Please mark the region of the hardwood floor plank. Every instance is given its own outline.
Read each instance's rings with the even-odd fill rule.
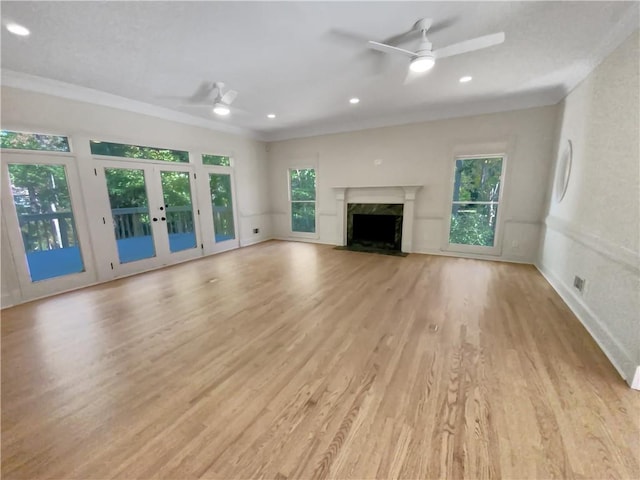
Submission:
[[[422,255],[400,258],[333,250],[330,246],[274,241],[2,310],[2,477],[11,479],[202,478],[467,478],[474,479],[577,478],[640,478],[640,395],[627,387],[583,327],[540,274],[531,266]]]

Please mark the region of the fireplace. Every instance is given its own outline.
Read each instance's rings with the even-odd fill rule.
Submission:
[[[336,245],[352,248],[348,246],[353,240],[353,214],[373,214],[369,209],[374,208],[370,205],[392,205],[393,211],[376,212],[383,215],[392,215],[401,217],[400,223],[396,218],[396,233],[394,237],[394,242],[401,241],[400,252],[409,253],[413,251],[414,222],[415,201],[417,192],[421,189],[422,185],[381,185],[377,186],[333,186],[336,198]],[[350,205],[360,205],[354,208]]]
[[[401,251],[402,243],[403,215],[403,204],[351,203],[347,205],[347,246],[352,248],[376,251]]]

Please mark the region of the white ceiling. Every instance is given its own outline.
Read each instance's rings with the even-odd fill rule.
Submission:
[[[3,22],[14,21],[31,29],[30,37],[17,37],[2,29],[2,69],[39,76],[108,93],[173,110],[227,124],[271,140],[556,103],[638,25],[638,2],[146,2],[1,2]],[[441,59],[431,71],[403,86],[409,59],[367,50],[366,39],[381,41],[407,30],[422,16],[451,25],[428,36],[435,48],[486,34],[504,31],[507,39],[502,45],[455,57]],[[243,109],[222,120],[206,109],[176,107],[177,102],[162,96],[191,96],[203,81],[223,81],[240,93],[233,106]],[[462,85],[457,81],[462,75],[473,75],[473,81]],[[419,42],[414,39],[399,45],[412,50]],[[362,101],[353,107],[347,99],[357,95]],[[265,118],[271,112],[278,114],[275,120]]]

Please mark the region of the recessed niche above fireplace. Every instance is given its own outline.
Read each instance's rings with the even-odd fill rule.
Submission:
[[[358,249],[383,250],[401,252],[402,242],[403,204],[354,203],[350,203],[347,207],[347,246]]]

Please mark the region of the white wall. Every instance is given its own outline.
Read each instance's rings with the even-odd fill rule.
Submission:
[[[639,109],[640,105],[639,56],[639,37],[636,31],[589,75],[586,80],[570,93],[561,105],[559,130],[555,158],[568,138],[573,142],[573,160],[570,178],[564,199],[559,203],[552,199],[553,177],[549,181],[549,203],[546,220],[546,227],[543,231],[538,266],[591,333],[626,380],[631,382],[634,371],[640,362],[640,196]],[[586,289],[581,295],[573,287],[574,274],[586,278]]]
[[[80,171],[92,162],[89,147],[89,139],[96,139],[201,152],[229,154],[234,157],[237,207],[239,216],[239,226],[238,231],[241,245],[247,245],[270,237],[269,228],[267,170],[265,143],[234,134],[220,132],[117,109],[14,88],[3,87],[2,92],[2,128],[47,133],[57,133],[70,136]],[[9,245],[3,233],[2,242],[2,306],[28,300],[16,298],[16,276],[8,249]],[[84,188],[82,201],[88,214],[92,202],[105,201]],[[252,234],[253,228],[260,228],[260,234]]]
[[[467,117],[270,143],[268,152],[273,235],[280,238],[291,238],[287,189],[287,171],[289,167],[311,165],[317,168],[319,233],[313,241],[339,245],[336,235],[336,198],[331,186],[348,186],[423,185],[416,198],[413,251],[425,253],[445,253],[448,219],[450,212],[454,158],[455,153],[504,153],[496,150],[505,150],[508,155],[502,217],[503,243],[497,258],[532,263],[536,257],[545,198],[546,185],[551,163],[557,113],[556,105],[504,113]],[[379,166],[373,162],[377,159],[383,161]]]

